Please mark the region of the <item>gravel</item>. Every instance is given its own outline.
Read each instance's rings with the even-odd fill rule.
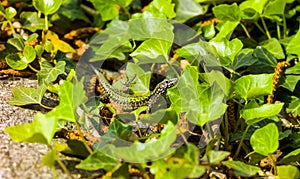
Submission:
[[[4,130],[5,127],[28,123],[32,121],[34,116],[37,111],[34,107],[33,109],[12,106],[8,104],[8,100],[12,98],[12,92],[11,92],[14,87],[37,87],[37,80],[28,78],[8,77],[10,78],[0,79],[0,126],[0,173],[0,179],[4,179],[21,178],[23,179],[42,178],[44,179],[53,178],[53,174],[50,168],[45,166],[41,163],[41,159],[43,155],[47,153],[48,149],[46,145],[37,144],[33,143],[19,143],[12,141],[8,135]],[[82,170],[78,170],[74,168],[77,162],[69,158],[65,158],[63,161],[71,172],[74,178],[88,177],[92,175],[91,173]],[[58,178],[69,178],[60,168],[58,165],[56,168],[56,173]]]

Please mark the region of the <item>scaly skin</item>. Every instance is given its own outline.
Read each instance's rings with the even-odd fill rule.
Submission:
[[[97,77],[101,86],[112,102],[122,107],[123,109],[128,110],[133,110],[138,108],[139,107],[143,106],[147,106],[150,108],[156,102],[158,98],[166,92],[168,88],[175,86],[178,80],[177,78],[166,79],[159,83],[155,88],[149,95],[139,96],[138,96],[127,94],[119,90],[112,87],[106,79],[102,73],[101,73],[93,67],[92,67],[97,75]]]

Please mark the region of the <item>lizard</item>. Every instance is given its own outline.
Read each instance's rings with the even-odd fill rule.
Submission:
[[[107,95],[111,102],[117,105],[122,107],[122,109],[127,110],[134,110],[138,108],[138,107],[147,106],[149,107],[148,110],[151,109],[152,105],[156,103],[156,102],[160,96],[166,93],[167,89],[168,89],[176,85],[178,81],[178,78],[174,78],[166,79],[159,83],[152,92],[148,95],[144,95],[140,96],[128,94],[124,92],[113,87],[112,86],[107,80],[102,73],[92,66],[91,66],[97,76],[97,78],[101,87]]]

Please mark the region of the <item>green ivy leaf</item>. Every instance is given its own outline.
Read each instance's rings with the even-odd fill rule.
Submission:
[[[293,92],[297,84],[300,79],[300,76],[294,75],[287,75],[285,78],[284,83],[279,86],[281,86],[291,91],[292,92]]]
[[[57,155],[55,150],[51,150],[43,156],[42,161],[43,165],[47,166],[51,168],[55,166],[55,162],[57,158]]]
[[[286,0],[272,0],[274,1],[269,1],[267,5],[265,7],[263,12],[263,16],[268,17],[276,15],[283,15],[284,13],[285,8],[286,4]]]
[[[84,12],[84,11],[80,6],[80,1],[78,0],[64,0],[62,5],[60,9],[57,12],[62,14],[72,21],[79,19],[84,21],[90,23],[90,21],[89,19]]]
[[[118,6],[117,2],[119,1],[115,1],[99,0],[91,0],[91,1],[96,9],[97,11],[97,13],[101,14],[101,17],[103,21],[106,21],[111,20],[118,16],[119,14]],[[130,2],[132,2],[127,0],[126,2]],[[126,3],[127,6],[128,3]]]
[[[95,152],[80,163],[77,166],[76,164],[76,168],[80,169],[89,170],[96,170],[103,169],[109,171],[113,169],[120,164],[120,161],[117,160],[99,151],[97,151]]]
[[[262,155],[267,156],[268,156],[273,153],[278,149],[279,145],[278,138],[279,140],[279,135],[277,126],[273,123],[269,123],[269,124],[265,126],[262,128],[256,130],[252,135],[250,139],[250,142],[252,147],[254,151]]]
[[[205,39],[210,39],[214,37],[216,33],[214,24],[210,24],[209,25],[205,25],[203,28],[202,26],[203,36]]]
[[[116,120],[114,120],[109,126],[109,132],[110,132],[117,137],[118,137],[125,140],[129,139],[129,138],[132,134],[132,127],[130,125],[121,123],[120,121]]]
[[[177,15],[176,14],[174,10],[175,4],[171,2],[173,1],[171,0],[167,0],[163,1],[159,0],[154,0],[149,6],[146,10],[148,12],[155,14],[162,14],[166,17],[169,18],[173,18]]]
[[[284,59],[285,57],[285,55],[281,46],[280,42],[276,38],[272,38],[262,42],[261,45],[276,58],[279,59]]]
[[[150,160],[153,160],[164,157],[174,152],[175,149],[171,147],[176,138],[176,129],[172,123],[168,122],[165,127],[162,131],[160,135],[160,137],[155,140],[147,140],[143,143],[136,141],[131,145],[129,146],[116,146],[112,144],[110,144],[110,142],[104,146],[100,145],[99,146],[95,145],[95,149],[100,151],[109,156],[129,162],[140,163],[146,162]],[[111,141],[111,139],[108,140]]]
[[[267,95],[272,93],[272,80],[273,74],[261,74],[259,75],[247,75],[240,78],[235,82],[236,86],[235,87],[236,93],[246,100],[257,97]]]
[[[5,17],[7,20],[11,20],[17,13],[18,12],[14,9],[16,8],[11,7],[7,7],[5,10]]]
[[[218,20],[225,21],[234,21],[239,22],[241,19],[241,14],[242,14],[239,8],[236,3],[234,3],[230,5],[226,4],[223,4],[213,7],[212,10],[215,16]]]
[[[290,97],[292,98],[291,103],[290,102],[286,110],[288,112],[286,113],[291,113],[295,114],[300,115],[300,98],[294,96]]]
[[[46,91],[46,86],[42,85],[43,86],[39,86],[36,90],[36,88],[29,88],[19,87],[21,88],[16,87],[12,89],[13,98],[9,100],[9,104],[14,105],[20,106],[24,105],[35,104],[41,104],[42,98]]]
[[[10,135],[11,139],[17,142],[28,142],[45,144],[50,145],[56,129],[57,125],[57,117],[48,115],[49,113],[45,115],[39,112],[38,112],[34,118],[33,122],[28,124],[24,124],[5,128],[5,131]]]
[[[37,74],[38,80],[40,85],[41,84],[44,82],[47,84],[49,84],[54,81],[56,80],[59,75],[64,73],[65,71],[65,67],[66,63],[64,61],[60,61],[55,64],[55,67],[54,67],[49,63],[45,61],[41,63],[41,69]]]
[[[280,164],[288,164],[292,162],[295,162],[300,160],[300,148],[295,150],[294,150],[283,157],[283,159],[282,159],[277,163]]]
[[[36,54],[35,49],[31,46],[25,46],[23,53],[24,57],[25,57],[24,61],[28,64],[35,60],[36,56]]]
[[[224,23],[220,23],[217,27],[217,28],[219,31],[219,33],[210,41],[222,41],[223,39],[224,38],[229,40],[233,32],[237,26],[238,26],[239,22],[233,21],[225,21]]]
[[[291,178],[296,179],[300,177],[300,173],[298,168],[294,166],[290,165],[281,165],[283,166],[279,166],[277,167],[278,177],[283,179],[284,178]]]
[[[288,44],[286,48],[286,52],[289,56],[289,54],[293,55],[294,54],[298,56],[299,58],[300,56],[300,51],[299,53],[300,43],[300,30],[298,30],[298,32],[296,34]]]
[[[300,73],[300,63],[298,63],[292,67],[288,68],[285,70],[285,74],[292,74],[299,75]]]
[[[240,8],[241,10],[252,9],[259,13],[260,14],[262,14],[263,11],[266,3],[269,1],[267,0],[262,0],[258,1],[254,0],[249,0],[245,1],[240,4]]]
[[[243,117],[246,121],[248,125],[250,125],[259,121],[263,119],[277,115],[281,110],[284,104],[285,103],[271,104],[265,104],[260,106],[259,107],[257,103],[253,102],[250,103],[242,109],[240,113],[242,118]]]
[[[173,42],[174,38],[173,28],[172,24],[167,21],[166,19],[148,18],[140,18],[138,19],[133,19],[129,20],[129,27],[128,32],[133,39],[138,40],[145,40],[149,39],[154,40],[164,40],[169,43]]]
[[[260,169],[259,167],[246,164],[240,161],[223,161],[222,164],[223,164],[229,168],[233,168],[234,170],[234,174],[235,172],[238,176],[245,177],[250,177],[255,175]]]
[[[222,41],[217,41],[219,42],[214,41],[210,42],[211,45],[215,47],[216,50],[218,55],[221,59],[221,64],[226,65],[232,64],[236,56],[242,48],[243,47],[243,43],[238,39],[236,38],[230,41],[226,39],[222,39]]]
[[[33,5],[37,10],[42,12],[43,14],[48,15],[55,13],[59,8],[61,6],[62,2],[62,0],[33,0]]]
[[[28,65],[28,64],[23,62],[20,56],[20,54],[10,54],[5,57],[5,58],[8,65],[12,68],[18,70],[24,70]]]
[[[183,112],[187,112],[187,119],[191,122],[198,125],[202,126],[208,122],[216,119],[220,117],[225,112],[227,105],[223,103],[224,94],[222,90],[217,83],[211,84],[210,86],[204,85],[200,86],[198,82],[198,72],[196,68],[197,67],[187,66],[183,74],[179,80],[177,84],[177,88],[169,89],[168,95],[172,103],[172,106],[178,113]]]
[[[175,20],[179,22],[184,22],[196,16],[198,16],[204,13],[204,11],[201,5],[192,0],[180,0],[179,2],[178,0],[176,7],[177,7],[176,16]]]
[[[135,62],[139,64],[156,63],[165,63],[168,61],[169,57],[170,50],[172,45],[172,43],[168,41],[156,39],[148,39],[150,40],[145,40],[135,51],[130,54],[130,55],[134,60]]]
[[[13,46],[19,51],[24,50],[22,49],[26,46],[25,45],[24,41],[21,36],[19,36],[12,38],[8,39],[7,43],[12,45]]]
[[[207,152],[207,157],[210,164],[216,165],[220,164],[221,160],[222,161],[230,155],[230,152],[224,151],[217,151],[211,150]]]
[[[31,32],[35,32],[37,30],[41,30],[45,28],[45,23],[44,19],[38,17],[38,16],[37,12],[22,12],[20,15],[20,17],[23,27],[31,31]],[[50,24],[49,25],[50,27]]]
[[[234,70],[236,70],[242,67],[250,66],[257,62],[257,60],[254,56],[253,58],[253,49],[245,48],[243,49],[237,54],[235,60],[234,58],[233,66]]]

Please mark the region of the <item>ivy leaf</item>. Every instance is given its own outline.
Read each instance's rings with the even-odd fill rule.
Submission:
[[[109,132],[110,132],[117,137],[118,137],[125,140],[129,139],[129,138],[132,134],[132,127],[130,125],[126,124],[124,124],[118,121],[119,120],[114,120],[109,126]]]
[[[269,123],[269,124],[265,126],[262,128],[256,130],[252,135],[250,139],[250,143],[254,151],[262,155],[267,156],[268,156],[273,153],[278,149],[279,145],[278,138],[279,140],[279,135],[277,126],[273,123]]]
[[[77,165],[76,164],[76,168],[80,169],[89,170],[96,170],[103,169],[109,171],[113,169],[118,165],[120,164],[120,161],[110,157],[99,151],[96,151],[91,155],[87,157],[87,158]]]
[[[281,165],[283,166],[279,166],[277,167],[278,177],[281,178],[293,178],[295,179],[300,177],[300,173],[298,168],[296,166],[288,165]]]
[[[36,89],[37,88],[29,88],[19,87],[21,88],[16,87],[12,89],[13,98],[9,100],[9,104],[14,105],[20,106],[24,105],[33,104],[41,104],[42,98],[47,89],[46,86],[42,85],[41,86]]]
[[[272,90],[272,80],[273,74],[261,74],[259,75],[247,75],[240,78],[235,82],[236,85],[235,90],[236,88],[236,93],[242,97],[243,99],[248,100],[252,98],[256,98],[257,97],[266,95],[271,94]]]
[[[175,4],[171,2],[173,1],[171,0],[167,0],[163,1],[159,0],[154,0],[149,6],[146,10],[154,14],[162,14],[166,17],[169,18],[173,18],[177,15],[176,14],[174,11]],[[156,12],[153,12],[154,11]]]
[[[41,30],[45,28],[45,23],[44,19],[38,17],[38,16],[37,12],[22,12],[20,15],[20,17],[23,27],[31,31],[31,32],[35,32],[37,30]],[[49,25],[50,27],[50,24]]]
[[[254,10],[260,14],[262,14],[264,8],[266,3],[269,1],[267,0],[262,0],[258,1],[254,0],[249,0],[242,2],[240,5],[241,10],[249,9],[249,8]]]
[[[241,14],[242,14],[239,8],[236,3],[234,3],[230,5],[226,4],[222,4],[214,7],[213,8],[212,10],[217,19],[223,21],[235,21],[239,22],[241,19]]]
[[[263,119],[277,115],[281,110],[284,104],[285,103],[271,104],[263,104],[265,105],[258,106],[258,104],[254,102],[251,102],[241,110],[241,117],[243,117],[246,121],[248,125],[250,125],[259,121]]]
[[[168,61],[169,57],[170,50],[172,45],[172,43],[168,41],[156,39],[148,39],[150,40],[145,40],[134,52],[129,55],[132,57],[133,57],[134,61],[139,64],[154,63],[165,63]]]
[[[233,21],[225,21],[224,23],[220,23],[217,27],[217,28],[219,31],[219,33],[210,41],[222,41],[223,38],[230,39],[231,36],[236,27],[238,26],[239,22]]]
[[[300,63],[297,63],[295,66],[288,68],[285,70],[285,74],[293,74],[297,75],[300,74]]]
[[[236,38],[230,41],[226,39],[222,39],[222,41],[217,41],[219,42],[214,41],[210,42],[211,45],[215,47],[216,50],[218,55],[221,59],[221,64],[225,65],[232,64],[235,58],[235,57],[242,48],[243,47],[243,43],[238,39]]]
[[[210,86],[204,85],[200,86],[198,82],[198,72],[196,67],[187,66],[183,74],[179,80],[177,84],[177,88],[173,88],[168,90],[168,95],[172,103],[173,108],[178,112],[187,112],[187,119],[191,122],[198,125],[202,126],[208,122],[216,119],[220,117],[225,112],[227,105],[223,103],[224,94],[222,90],[217,83],[211,84]]]
[[[47,39],[51,41],[53,46],[53,51],[56,52],[59,50],[62,52],[66,52],[64,53],[70,52],[75,53],[76,51],[67,43],[59,39],[58,35],[53,32],[49,30],[48,31],[46,35],[45,34],[45,39]]]
[[[103,21],[106,21],[111,20],[118,16],[119,14],[120,5],[127,6],[129,5],[132,0],[126,1],[125,2],[127,3],[119,3],[118,5],[119,0],[115,1],[97,0],[91,0],[91,1],[96,9],[97,11],[97,13],[101,14],[101,17]]]
[[[41,69],[37,74],[39,84],[42,84],[44,82],[47,84],[49,84],[54,81],[56,80],[59,75],[64,73],[65,71],[65,67],[66,63],[64,61],[60,61],[56,63],[55,67],[54,67],[49,63],[45,61],[41,63]]]
[[[207,157],[210,164],[214,164],[217,165],[223,160],[230,155],[230,152],[224,151],[217,151],[211,150],[207,152]]]
[[[300,76],[294,75],[286,75],[285,79],[283,84],[279,85],[291,91],[292,92],[293,92],[297,84],[300,79]]]
[[[236,70],[242,67],[250,66],[257,62],[257,60],[254,56],[253,58],[253,49],[246,48],[244,49],[243,49],[237,54],[235,60],[234,58],[233,66],[234,70]]]
[[[51,116],[47,114],[45,115],[39,112],[38,112],[34,118],[33,122],[28,124],[24,124],[5,128],[5,131],[10,135],[11,139],[17,142],[28,142],[45,144],[50,145],[56,129],[57,125],[57,119],[55,116]]]
[[[298,30],[298,32],[296,34],[288,44],[286,48],[286,52],[289,56],[289,54],[292,55],[294,54],[298,56],[299,58],[300,56],[300,51],[299,53],[300,43],[300,30]]]
[[[12,38],[8,39],[7,43],[12,45],[13,46],[19,51],[24,50],[22,49],[26,46],[25,45],[24,41],[21,36],[19,36]]]
[[[286,110],[288,112],[286,113],[291,113],[295,114],[300,115],[300,98],[294,96],[290,97],[292,98],[291,103],[290,102]]]
[[[48,15],[55,13],[59,8],[61,6],[62,2],[62,0],[33,0],[33,5],[37,10],[42,12],[43,14]]]
[[[130,146],[124,146],[124,141],[117,146],[113,144],[110,144],[111,139],[108,139],[109,143],[104,145],[100,143],[99,145],[95,144],[94,146],[96,150],[100,151],[106,155],[117,159],[121,159],[124,161],[128,162],[141,163],[146,162],[150,160],[155,160],[169,155],[174,152],[175,149],[171,147],[176,138],[176,129],[173,124],[169,121],[161,132],[160,137],[155,140],[147,140],[143,143],[136,141]]]
[[[276,38],[273,38],[269,39],[261,43],[262,47],[263,47],[275,57],[275,58],[280,59],[284,59],[285,57],[285,55],[281,46],[280,42]]]
[[[286,0],[272,0],[274,1],[269,1],[267,5],[265,7],[263,12],[263,16],[267,17],[271,17],[275,15],[280,15],[284,14],[284,12],[286,4]]]
[[[238,175],[238,176],[245,177],[250,177],[255,175],[260,169],[259,167],[246,164],[240,161],[223,161],[222,164],[223,164],[229,168],[233,168],[234,169],[234,173]]]
[[[187,21],[187,20],[199,15],[203,14],[204,11],[201,5],[192,0],[181,0],[177,3],[176,7],[177,6],[176,16],[175,20],[179,22],[183,22]]]
[[[16,9],[12,7],[7,7],[5,10],[5,17],[7,20],[11,20],[17,13]]]
[[[28,64],[27,63],[22,61],[22,58],[20,54],[16,53],[14,54],[10,54],[5,57],[7,64],[12,68],[18,70],[25,70],[23,69],[27,68]]]

